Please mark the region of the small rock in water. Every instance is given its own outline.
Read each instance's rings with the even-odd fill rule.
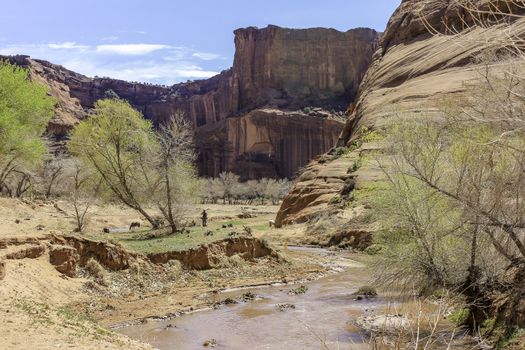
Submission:
[[[295,305],[286,303],[284,304],[277,304],[276,307],[279,311],[284,311],[292,309],[295,309]]]
[[[239,303],[235,300],[231,298],[227,298],[224,300],[224,304],[227,305],[236,304]]]
[[[217,345],[217,341],[214,339],[209,339],[211,340],[206,340],[203,344],[204,347],[216,347]]]
[[[251,292],[247,292],[242,295],[242,299],[245,301],[252,301],[256,299],[256,295],[255,294]]]
[[[293,289],[288,292],[288,295],[295,295],[304,294],[308,291],[308,287],[303,285],[300,286],[300,287]]]

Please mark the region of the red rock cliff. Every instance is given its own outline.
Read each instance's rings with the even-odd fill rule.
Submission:
[[[358,29],[342,32],[331,29],[289,29],[270,26],[262,29],[248,28],[235,31],[235,55],[233,67],[209,79],[177,84],[170,87],[128,82],[107,78],[89,78],[48,62],[21,56],[10,57],[13,62],[30,68],[32,77],[48,85],[51,93],[58,99],[56,117],[49,126],[49,132],[57,138],[64,138],[74,125],[83,118],[98,99],[115,95],[128,101],[156,124],[164,122],[177,110],[182,110],[194,125],[200,158],[201,175],[216,176],[222,171],[233,171],[245,178],[266,176],[289,177],[315,156],[329,150],[335,143],[343,125],[338,116],[355,97],[360,82],[371,61],[376,45],[377,33],[370,29]],[[321,107],[332,112],[302,113],[298,110],[307,107]],[[261,108],[267,111],[254,111]]]
[[[467,30],[465,24],[472,25],[473,21],[457,1],[447,0],[404,0],[392,16],[383,35],[378,49],[374,55],[374,60],[364,78],[350,116],[341,135],[338,145],[342,147],[352,143],[360,134],[363,127],[370,128],[379,127],[399,111],[432,117],[437,112],[435,99],[463,91],[465,82],[476,77],[474,57],[505,36],[505,32],[510,27],[498,26],[487,28],[474,27]],[[330,201],[341,193],[347,178],[353,178],[358,188],[363,182],[374,181],[381,173],[368,164],[355,172],[351,172],[358,153],[367,152],[367,145],[345,156],[337,156],[333,153],[324,155],[321,162],[313,161],[308,166],[284,201],[276,219],[276,225],[284,225],[304,221],[330,208]],[[441,33],[448,34],[446,28],[453,28],[465,35],[459,43],[454,36],[442,35],[435,36],[429,33],[429,26]],[[503,11],[525,12],[516,2],[500,1],[496,3]],[[525,28],[525,23],[521,20],[511,24],[517,28]],[[477,0],[478,6],[484,6],[488,0]]]

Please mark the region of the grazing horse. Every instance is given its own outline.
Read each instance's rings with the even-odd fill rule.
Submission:
[[[135,228],[140,228],[141,224],[140,222],[135,221],[131,223],[129,229],[131,231]]]

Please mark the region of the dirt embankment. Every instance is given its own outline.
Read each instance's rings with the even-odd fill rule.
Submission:
[[[248,262],[261,257],[279,258],[278,254],[262,241],[251,237],[238,237],[226,239],[184,251],[172,251],[160,253],[143,254],[126,251],[122,246],[110,243],[94,241],[74,236],[61,236],[51,235],[46,236],[17,239],[13,238],[0,240],[0,281],[8,273],[5,261],[28,258],[35,259],[47,253],[49,257],[49,262],[55,267],[57,271],[69,277],[76,277],[78,267],[85,267],[88,261],[93,259],[106,269],[110,271],[118,271],[128,269],[134,264],[165,264],[172,260],[178,260],[184,268],[199,270],[212,268],[221,262],[224,257],[230,257],[237,255]]]
[[[154,253],[146,255],[150,261],[157,264],[164,264],[171,260],[179,260],[184,267],[197,270],[209,269],[219,264],[223,257],[230,257],[238,255],[245,260],[251,261],[257,258],[266,257],[279,258],[277,253],[273,250],[263,241],[249,237],[239,237],[235,238],[230,238],[212,243],[208,245],[202,245],[196,248],[183,251],[174,251],[162,253]]]
[[[324,270],[318,265],[288,262],[261,240],[251,237],[232,237],[188,250],[146,254],[131,252],[118,244],[97,241],[75,236],[43,235],[0,239],[0,330],[0,343],[11,349],[55,349],[61,347],[73,347],[77,349],[149,349],[149,345],[134,341],[110,331],[105,327],[118,323],[171,314],[210,306],[217,301],[212,298],[218,289],[275,281],[312,278]]]

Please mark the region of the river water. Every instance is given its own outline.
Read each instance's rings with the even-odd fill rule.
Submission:
[[[305,294],[289,295],[289,291],[298,286],[284,285],[250,289],[250,291],[263,299],[229,305],[222,305],[219,309],[196,312],[166,321],[153,321],[117,330],[131,337],[148,343],[162,350],[167,349],[187,350],[204,349],[203,344],[206,340],[216,339],[216,349],[349,349],[353,350],[368,349],[367,337],[351,324],[358,317],[383,311],[388,303],[384,298],[357,300],[352,293],[367,282],[363,272],[364,266],[347,256],[341,255],[337,265],[345,267],[339,272],[305,284],[309,288]],[[238,290],[221,293],[216,299],[223,300],[228,297],[235,298],[248,290]],[[293,304],[295,309],[278,310],[277,304]],[[322,250],[312,250],[312,254],[331,254]]]

